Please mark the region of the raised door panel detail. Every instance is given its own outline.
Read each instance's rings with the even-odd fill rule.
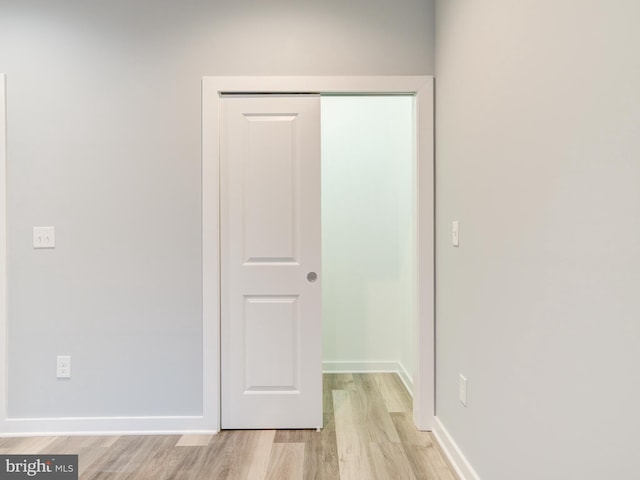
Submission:
[[[244,327],[245,341],[245,393],[260,392],[297,392],[299,375],[299,319],[297,297],[269,296],[262,297],[246,296],[244,313],[245,319]]]
[[[297,195],[295,191],[297,155],[295,130],[297,115],[257,115],[245,114],[244,118],[247,123],[249,144],[248,142],[247,163],[244,169],[244,217],[245,263],[290,263],[296,261],[297,239]]]

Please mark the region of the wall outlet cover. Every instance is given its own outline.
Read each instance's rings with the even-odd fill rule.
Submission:
[[[56,378],[71,378],[71,356],[57,356],[56,369]]]

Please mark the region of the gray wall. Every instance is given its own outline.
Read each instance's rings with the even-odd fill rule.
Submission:
[[[30,417],[200,414],[202,409],[201,257],[200,84],[202,75],[237,74],[287,75],[432,74],[433,2],[405,0],[399,2],[280,0],[269,1],[149,0],[94,2],[78,0],[0,0],[0,71],[7,74],[8,124],[9,415]],[[32,226],[56,226],[57,248],[49,251],[31,249]],[[72,380],[55,380],[55,355],[72,355]]]
[[[634,0],[596,1],[489,0],[481,2],[445,0],[436,3],[437,139],[437,415],[484,480],[637,478],[640,472],[638,451],[640,375],[640,107],[639,2]],[[460,372],[468,376],[468,409],[457,401],[457,379]],[[451,220],[460,220],[460,248],[450,247]]]

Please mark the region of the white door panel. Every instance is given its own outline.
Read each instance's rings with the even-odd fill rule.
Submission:
[[[320,96],[257,95],[253,96],[224,96],[221,102],[221,252],[222,428],[316,428],[322,426],[321,316],[321,281],[308,282],[307,273],[320,271]]]

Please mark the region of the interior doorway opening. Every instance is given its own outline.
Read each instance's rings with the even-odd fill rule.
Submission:
[[[322,179],[323,360],[323,371],[328,372],[393,372],[398,374],[411,393],[416,363],[416,256],[416,181],[414,122],[414,95],[325,95],[321,99]]]
[[[433,103],[434,79],[429,76],[305,76],[298,77],[208,76],[203,78],[202,103],[203,126],[202,167],[203,190],[202,197],[203,345],[203,415],[193,421],[199,428],[212,431],[220,431],[221,377],[220,349],[222,340],[220,334],[221,318],[220,314],[221,290],[220,265],[220,117],[223,94],[236,92],[249,93],[282,93],[319,92],[323,94],[409,94],[414,96],[414,119],[416,182],[416,258],[416,309],[417,329],[415,341],[417,345],[415,374],[413,380],[413,421],[420,430],[431,430],[435,427],[434,284],[434,145],[433,139],[434,123],[434,107]]]

